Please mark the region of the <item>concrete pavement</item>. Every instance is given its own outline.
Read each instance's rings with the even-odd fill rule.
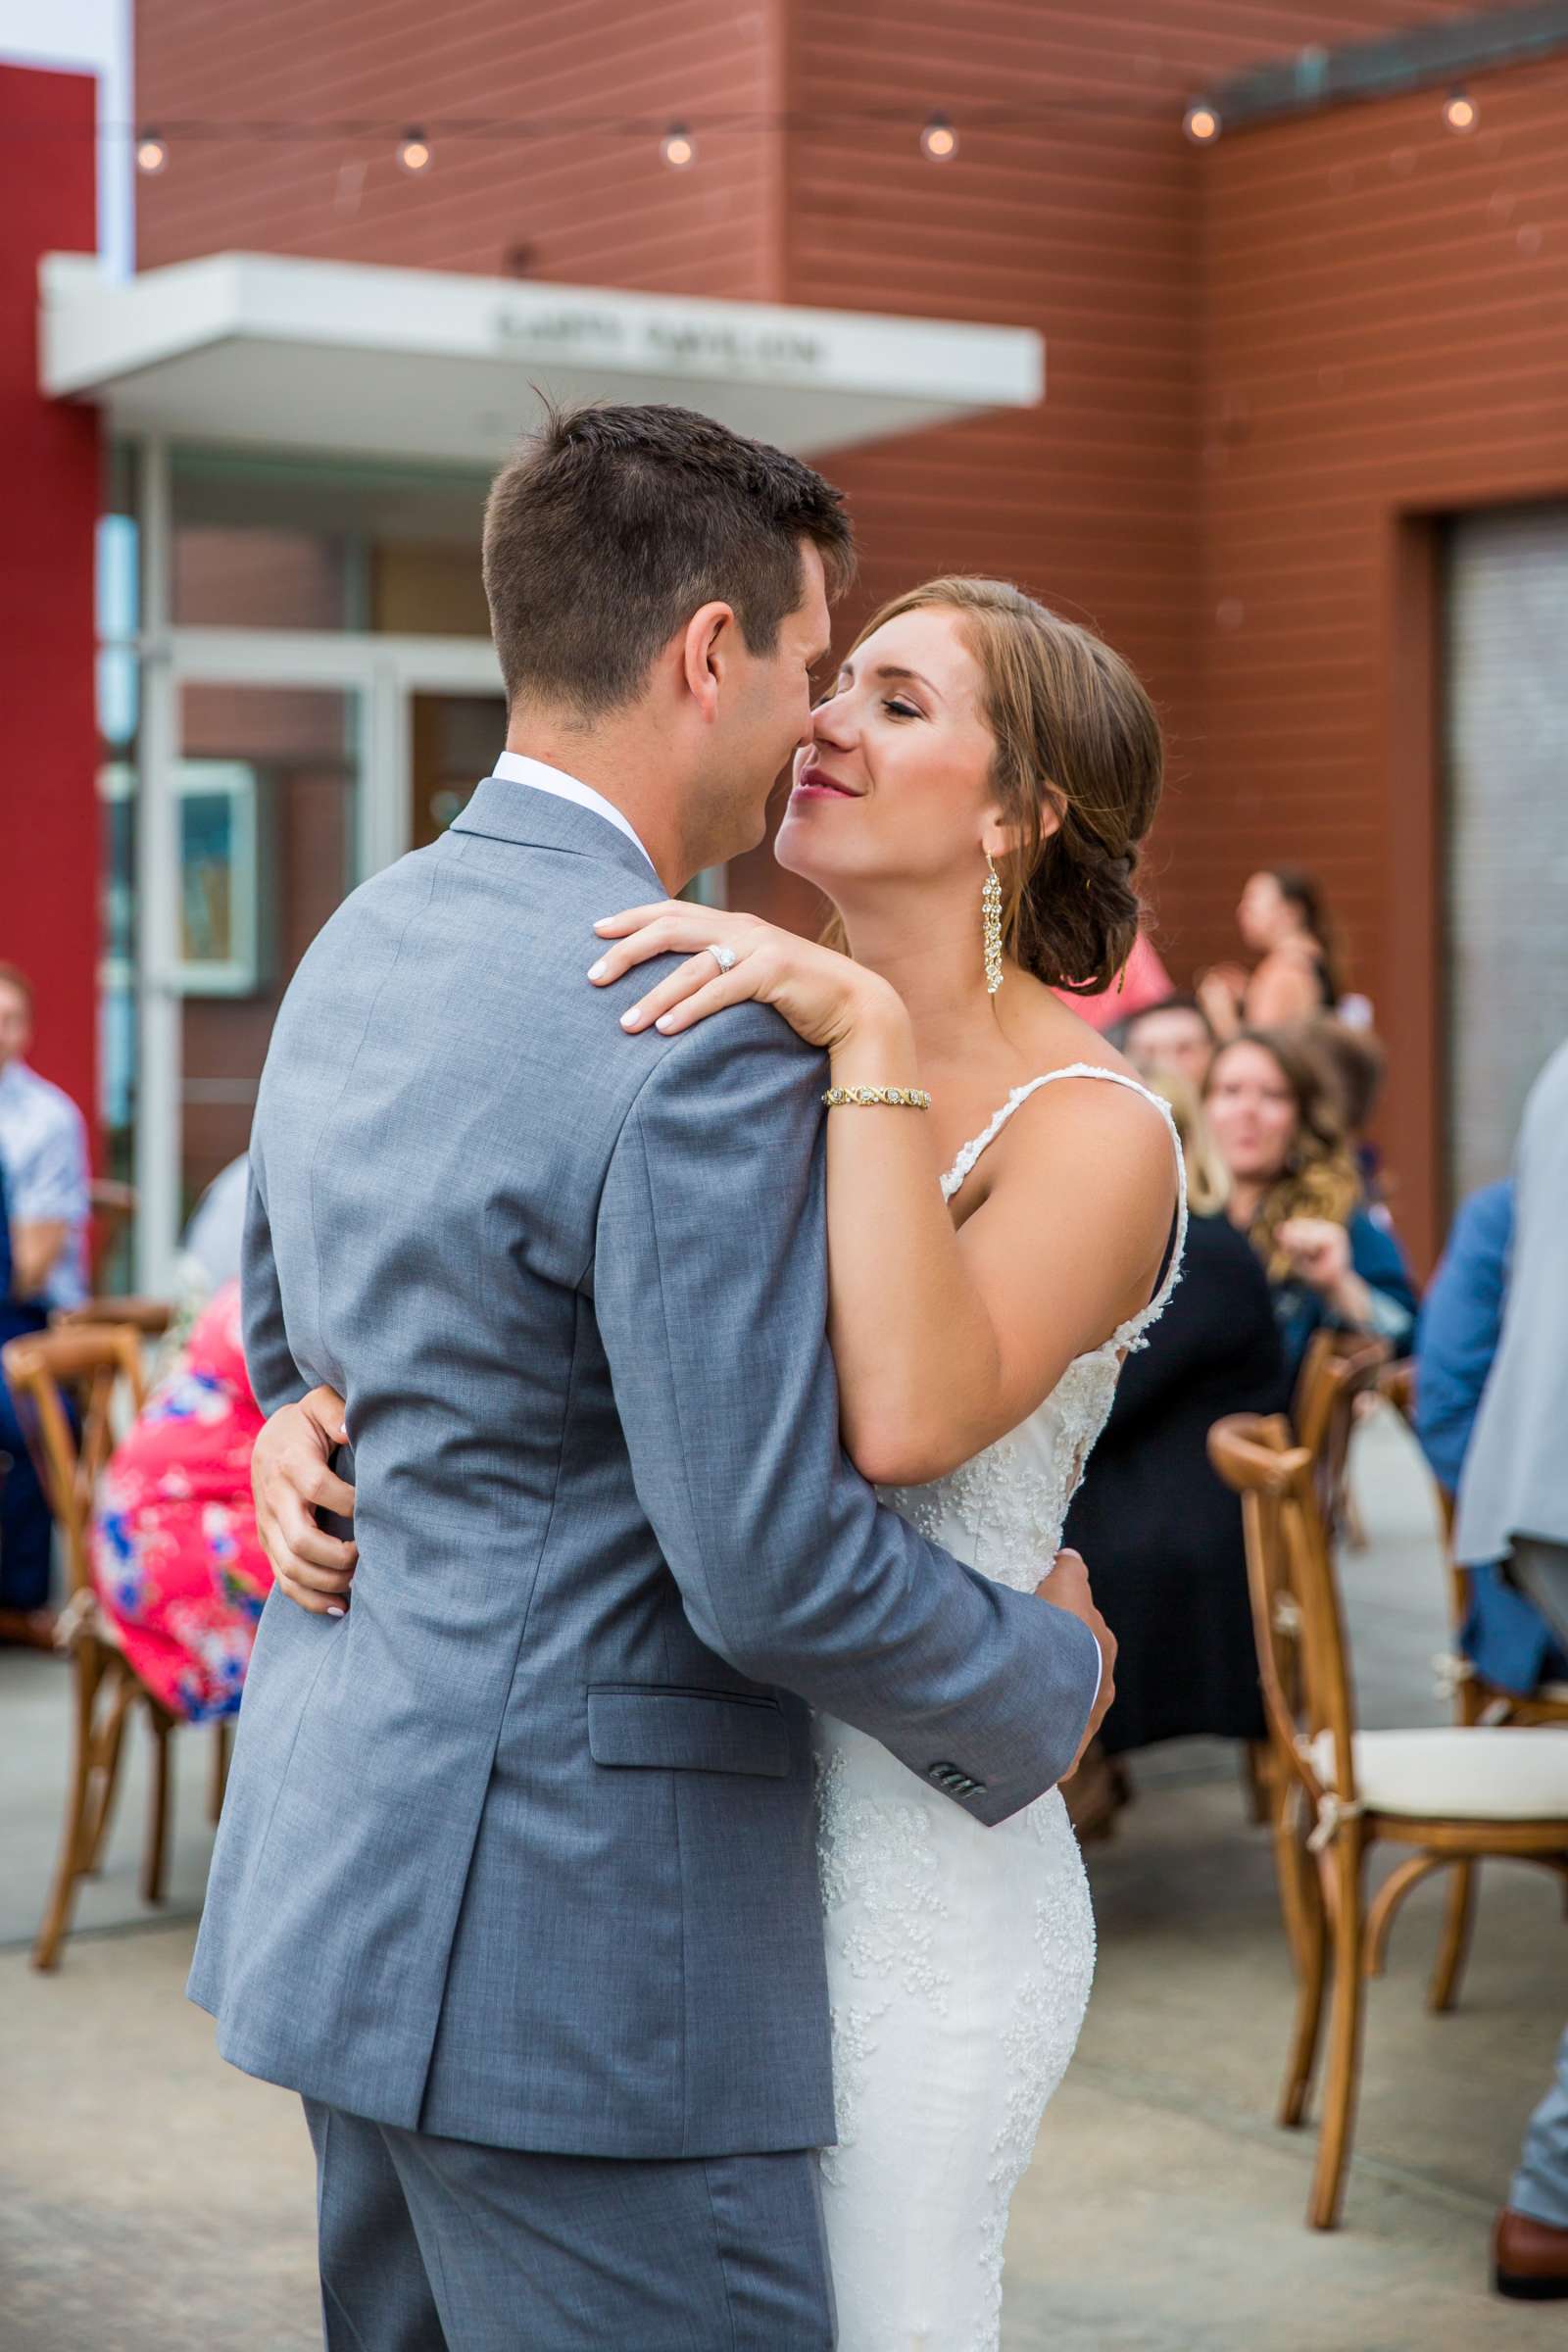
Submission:
[[[1232,1756],[1190,1741],[1138,1762],[1138,1798],[1114,1842],[1091,1852],[1102,1956],[1086,2036],[1013,2210],[1004,2352],[1468,2352],[1476,2343],[1533,2352],[1565,2342],[1562,2313],[1497,2303],[1485,2292],[1485,2236],[1568,2011],[1568,1940],[1559,1889],[1544,1874],[1495,1865],[1486,1875],[1474,1952],[1459,2012],[1435,2020],[1422,2005],[1442,1888],[1418,1888],[1396,1930],[1389,1977],[1371,1991],[1360,2123],[1343,2230],[1318,2236],[1301,2220],[1315,2141],[1271,2123],[1292,2000],[1266,1843],[1245,1821]],[[307,2352],[317,2344],[311,2159],[296,2102],[220,2066],[207,2021],[180,1998],[209,1834],[203,1816],[206,1736],[183,1735],[177,1842],[170,1912],[150,1925],[135,1898],[139,1791],[127,1788],[107,1871],[55,1978],[33,1976],[25,1957],[52,1853],[64,1758],[65,1680],[45,1662],[9,1658],[0,1681],[0,2352]],[[1345,1578],[1366,1721],[1444,1720],[1427,1661],[1444,1641],[1440,1583],[1426,1494],[1397,1428],[1385,1422],[1358,1441],[1357,1483],[1374,1540]]]

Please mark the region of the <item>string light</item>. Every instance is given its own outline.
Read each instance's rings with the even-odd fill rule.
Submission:
[[[155,175],[163,172],[168,162],[168,145],[159,133],[149,128],[138,133],[135,149],[135,161],[138,172],[145,175]]]
[[[1212,143],[1220,134],[1221,121],[1216,109],[1207,102],[1198,101],[1189,107],[1184,118],[1183,127],[1186,136],[1193,144],[1203,145]]]
[[[928,161],[940,163],[955,160],[958,150],[958,140],[956,130],[947,117],[940,113],[934,113],[922,127],[919,141],[922,152]]]
[[[1467,133],[1475,129],[1478,120],[1478,110],[1474,101],[1463,90],[1454,90],[1446,100],[1443,109],[1443,119],[1446,126],[1455,133]]]
[[[404,133],[397,147],[397,162],[408,174],[416,176],[427,171],[433,160],[432,149],[422,130],[413,126]]]
[[[696,161],[696,144],[687,126],[679,122],[670,124],[661,142],[661,155],[665,166],[673,170],[686,170]]]

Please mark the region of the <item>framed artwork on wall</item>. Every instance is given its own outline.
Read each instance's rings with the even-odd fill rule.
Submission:
[[[174,785],[178,893],[178,953],[174,970],[175,985],[187,996],[244,996],[255,992],[260,984],[261,893],[258,829],[258,783],[255,767],[240,761],[189,760],[176,763]]]

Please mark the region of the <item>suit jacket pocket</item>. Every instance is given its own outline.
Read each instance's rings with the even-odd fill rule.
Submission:
[[[726,1772],[783,1778],[790,1770],[790,1740],[783,1710],[775,1699],[665,1686],[599,1686],[588,1689],[587,1701],[590,1754],[600,1766]]]

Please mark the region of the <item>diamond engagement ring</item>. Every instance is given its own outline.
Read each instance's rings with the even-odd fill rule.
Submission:
[[[727,974],[735,965],[737,957],[734,950],[720,943],[711,943],[703,951],[710,954],[717,963],[721,974]]]

